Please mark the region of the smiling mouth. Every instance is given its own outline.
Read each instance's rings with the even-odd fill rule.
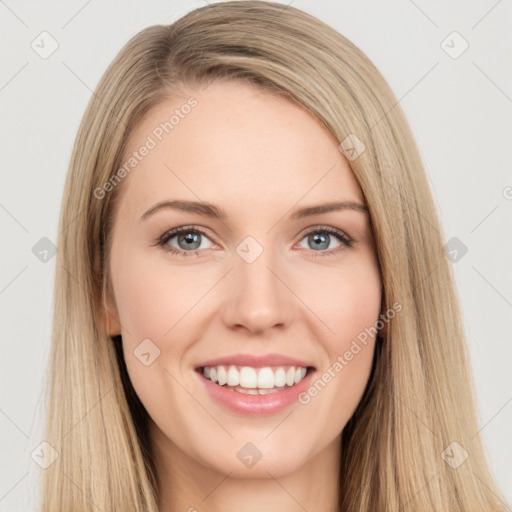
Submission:
[[[294,366],[280,366],[255,368],[247,366],[233,365],[219,365],[210,367],[201,367],[196,370],[202,377],[219,386],[234,392],[251,395],[265,395],[274,393],[291,388],[300,382],[308,375],[316,369],[311,366],[306,367]]]

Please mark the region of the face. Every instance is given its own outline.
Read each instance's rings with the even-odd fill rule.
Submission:
[[[150,416],[153,440],[162,451],[224,474],[260,476],[289,474],[338,444],[340,434],[360,400],[369,377],[375,341],[374,335],[360,336],[377,322],[380,310],[381,284],[369,220],[360,188],[334,137],[311,113],[296,104],[236,81],[211,84],[205,91],[189,91],[198,103],[184,109],[188,96],[163,103],[146,116],[131,135],[126,158],[138,151],[137,163],[119,185],[122,189],[112,233],[112,247],[109,261],[113,292],[107,303],[112,318],[109,335],[121,333],[125,360],[133,387]],[[226,216],[216,217],[207,208],[183,209],[161,204],[172,201],[209,203]],[[311,212],[303,209],[328,203],[344,203],[341,209]],[[206,365],[211,376],[231,381],[231,388],[210,381],[201,373]],[[246,455],[262,457],[251,467]],[[178,109],[171,129],[165,124]]]

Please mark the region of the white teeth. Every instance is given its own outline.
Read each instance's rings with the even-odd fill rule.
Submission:
[[[232,365],[231,365],[227,373],[227,384],[230,386],[236,386],[240,384],[240,375],[236,367]],[[207,370],[207,368],[204,369]]]
[[[244,394],[248,394],[257,395],[255,394],[264,395],[269,394],[281,391],[286,388],[284,387],[277,387],[270,389],[248,388],[244,388],[240,386],[236,386],[234,387],[230,387],[226,388],[231,391],[235,391]]]
[[[264,367],[259,370],[258,374],[257,387],[261,389],[270,389],[274,387],[274,373],[270,367]]]
[[[295,382],[295,369],[294,367],[290,367],[287,372],[286,375],[286,382],[287,386],[293,386]],[[212,378],[212,380],[214,383],[215,381]],[[211,375],[210,378],[211,379]]]
[[[225,369],[224,366],[219,366],[217,370],[217,378],[218,384],[222,386],[222,385],[226,384],[227,380],[227,374]]]
[[[306,369],[304,368],[297,368],[295,372],[294,382],[296,384],[301,381],[304,377],[306,373]]]
[[[279,368],[275,371],[274,376],[274,386],[280,388],[284,386],[286,386],[286,373],[283,368]]]
[[[227,385],[237,391],[249,394],[259,394],[263,395],[286,386],[290,387],[298,383],[305,377],[307,370],[305,367],[269,367],[255,368],[246,366],[238,367],[235,365],[231,365],[227,368],[222,365],[212,367],[204,367],[202,371],[204,376],[213,382],[223,386]]]
[[[244,388],[257,388],[258,376],[255,369],[251,367],[242,367],[240,373],[240,386]]]

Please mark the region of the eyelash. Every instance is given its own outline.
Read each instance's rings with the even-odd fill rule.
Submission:
[[[179,227],[166,232],[160,237],[155,245],[161,246],[163,249],[171,254],[183,256],[198,256],[201,250],[186,251],[178,250],[167,245],[169,240],[182,233],[198,233],[208,238],[208,234],[200,228],[192,225]],[[318,257],[329,256],[340,251],[347,247],[351,247],[354,240],[339,230],[326,226],[319,226],[305,233],[301,239],[301,240],[307,236],[312,234],[323,233],[327,233],[338,239],[345,247],[341,246],[335,249],[322,251],[312,251],[312,257]]]

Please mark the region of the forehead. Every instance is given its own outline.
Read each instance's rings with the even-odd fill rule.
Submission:
[[[182,96],[167,100],[154,107],[136,127],[130,137],[124,161],[135,157],[133,169],[125,180],[123,195],[130,201],[146,205],[155,200],[178,198],[200,199],[214,203],[234,202],[252,209],[270,208],[274,205],[290,206],[303,198],[310,200],[342,199],[363,202],[363,194],[347,161],[338,148],[338,142],[321,121],[305,108],[285,98],[275,96],[256,87],[232,81],[210,84],[205,90],[195,89]]]

